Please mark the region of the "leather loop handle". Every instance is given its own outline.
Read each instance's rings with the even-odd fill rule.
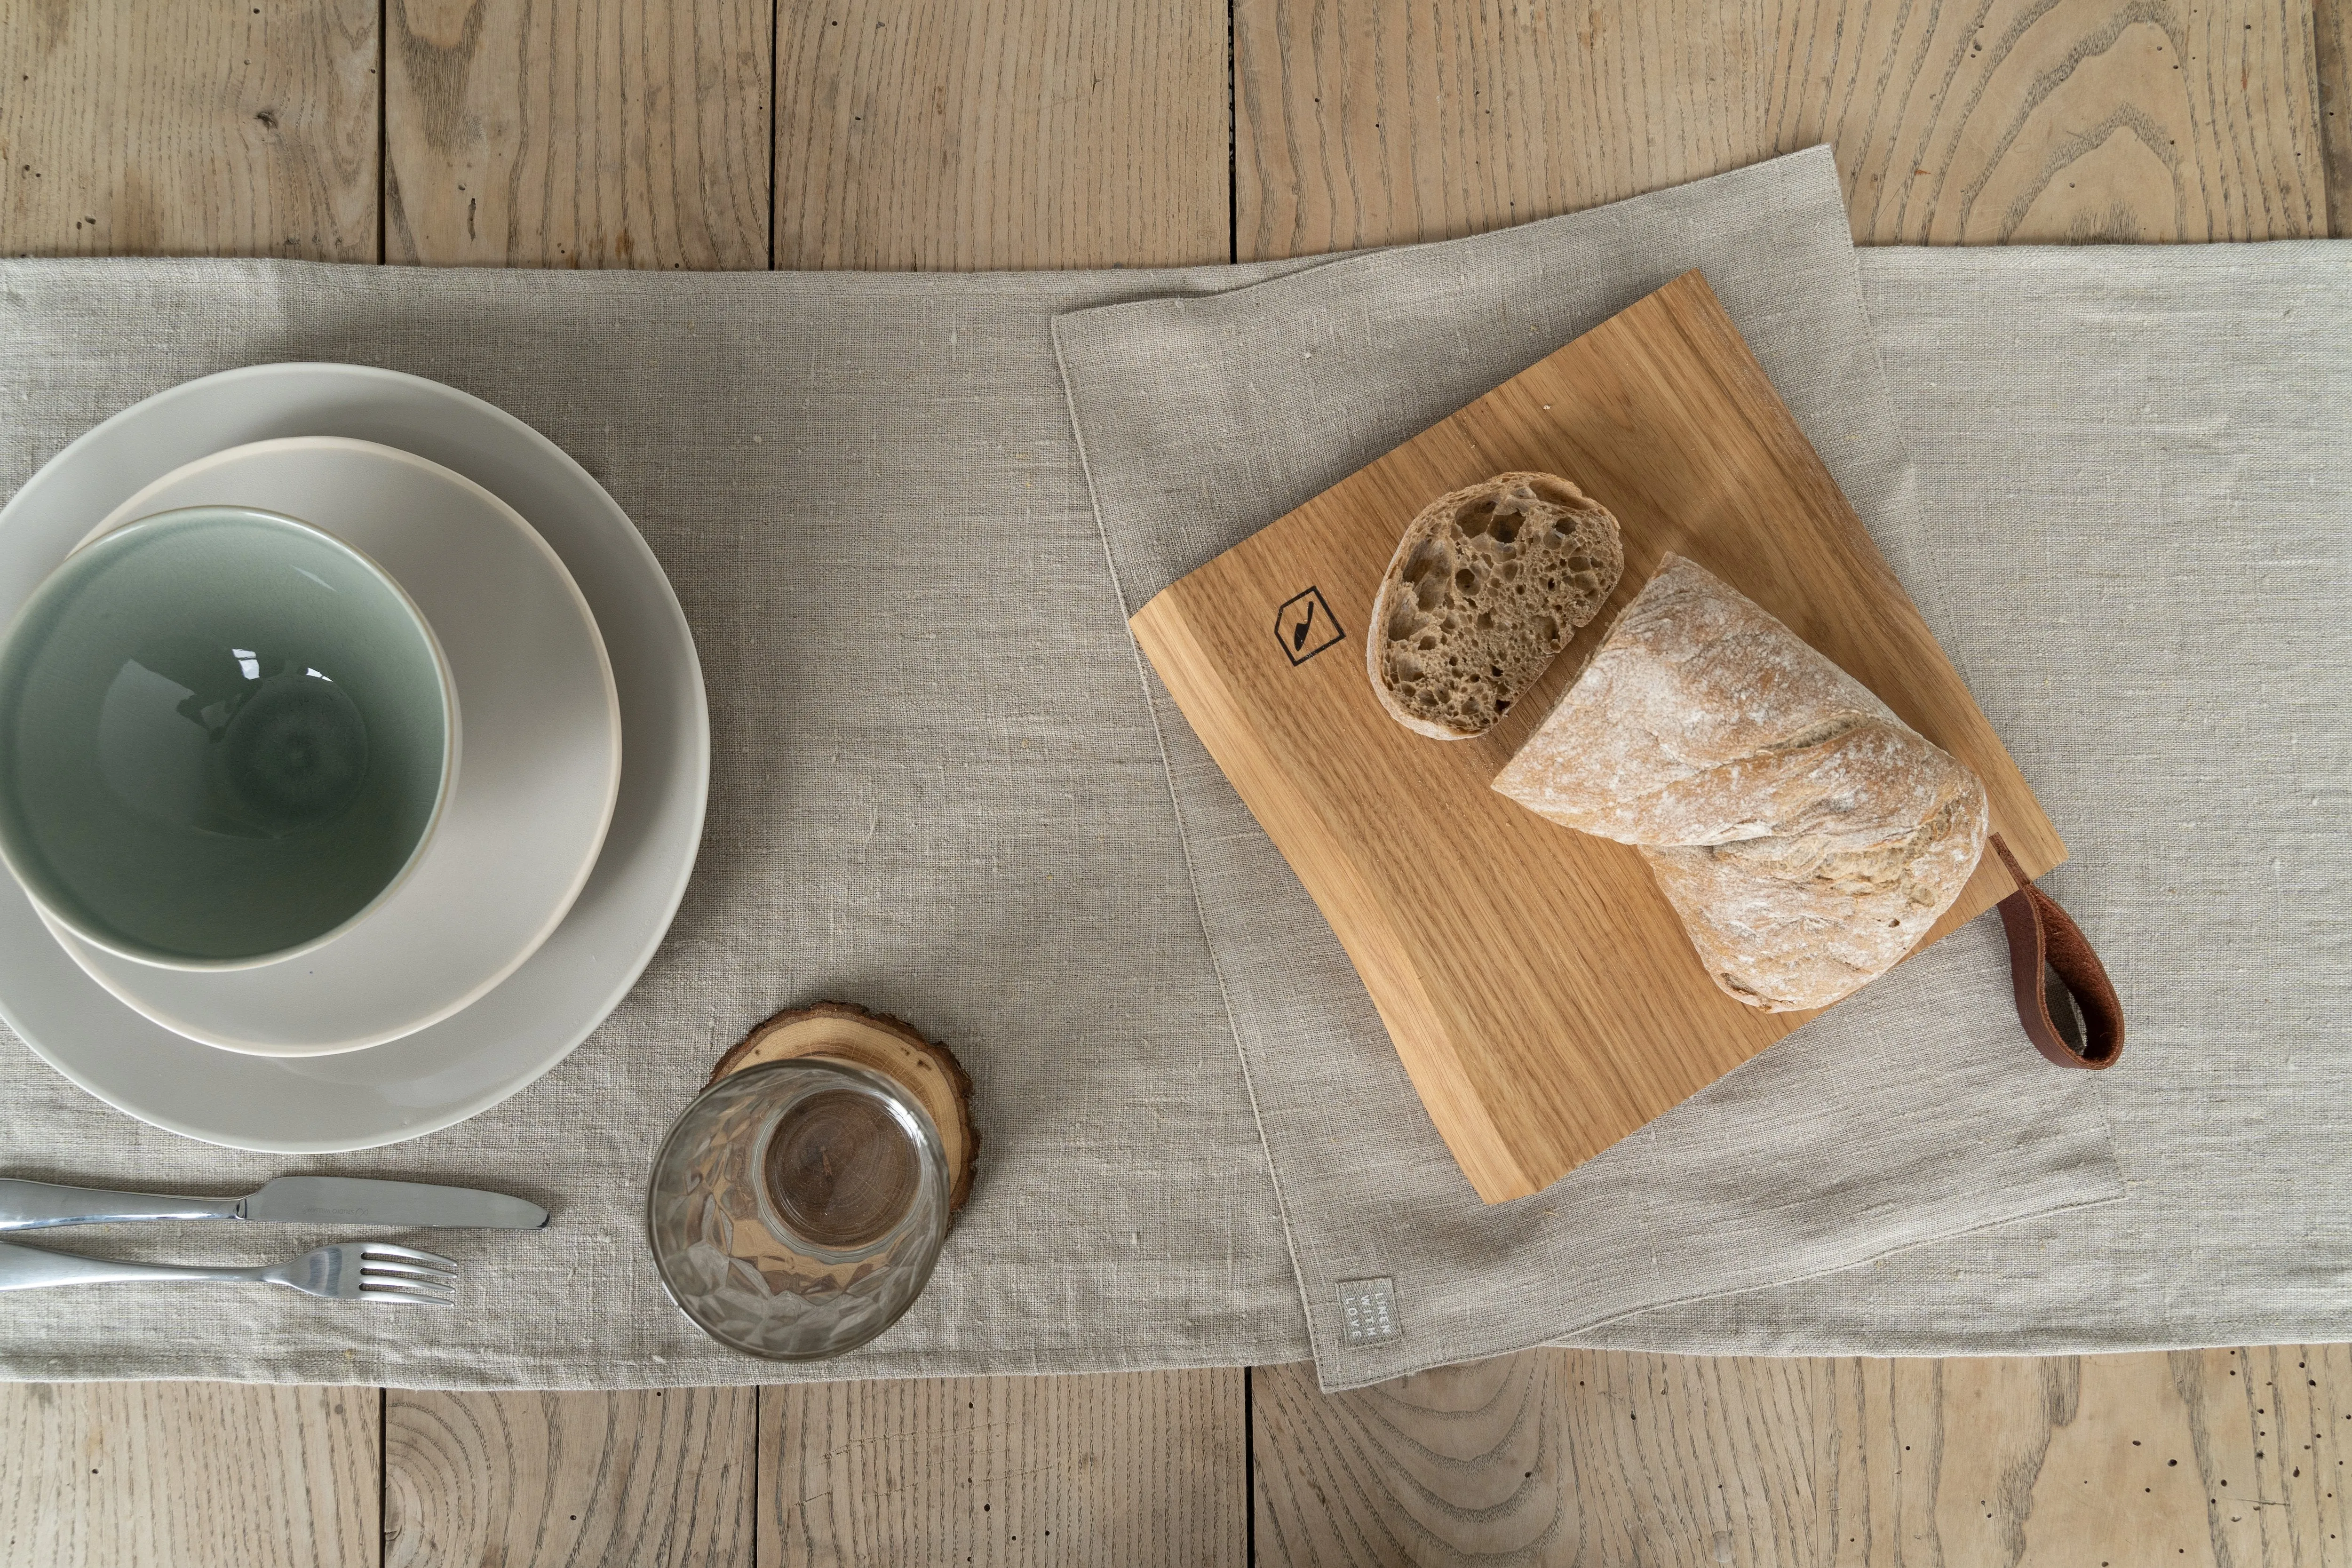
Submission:
[[[2120,1058],[2125,1040],[2125,1026],[2119,997],[2101,962],[2082,931],[2062,907],[2032,883],[1997,832],[1990,836],[1990,843],[2019,889],[1999,904],[2009,942],[2017,1010],[2026,1035],[2047,1059],[2062,1067],[2104,1070]],[[2081,1048],[2071,1044],[2052,1016],[2045,975],[2054,973],[2072,999],[2081,1023]]]

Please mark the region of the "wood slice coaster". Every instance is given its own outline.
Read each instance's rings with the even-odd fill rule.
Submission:
[[[980,1136],[971,1115],[971,1079],[945,1045],[929,1042],[907,1023],[847,1004],[825,1002],[777,1014],[759,1026],[719,1058],[709,1083],[748,1068],[806,1056],[843,1060],[885,1075],[912,1094],[925,1108],[939,1131],[950,1174],[950,1213],[959,1212],[968,1199],[976,1170]]]

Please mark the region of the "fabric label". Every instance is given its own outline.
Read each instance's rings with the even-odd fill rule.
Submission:
[[[1395,1310],[1393,1278],[1385,1277],[1339,1281],[1337,1289],[1343,1317],[1343,1342],[1350,1346],[1400,1338],[1401,1330]]]

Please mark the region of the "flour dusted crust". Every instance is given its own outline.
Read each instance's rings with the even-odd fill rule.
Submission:
[[[1375,601],[1366,655],[1372,686],[1386,710],[1412,731],[1440,740],[1470,739],[1489,730],[1608,599],[1623,568],[1618,522],[1607,510],[1557,475],[1513,472],[1449,493],[1424,509],[1405,529]]]
[[[1672,555],[1621,616],[1574,686],[1494,782],[1496,789],[1557,823],[1639,847],[1714,980],[1739,1001],[1777,1012],[1826,1006],[1894,965],[1958,897],[1984,849],[1987,797],[1974,773],[1909,729],[1870,692],[1772,617],[1695,563]]]

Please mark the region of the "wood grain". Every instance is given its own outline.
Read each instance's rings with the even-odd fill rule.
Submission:
[[[378,52],[376,0],[130,0],[104,5],[59,0],[0,0],[0,254],[19,256],[188,255],[265,256],[340,261],[377,260]]]
[[[775,266],[787,268],[961,269],[1174,265],[1229,258],[1226,6],[1212,0],[782,0],[778,15]]]
[[[1834,145],[1857,240],[1884,244],[2273,238],[2320,235],[2328,221],[2308,11],[2303,0],[1594,0],[1559,7],[1511,0],[1444,0],[1407,6],[1366,0],[1239,0],[1234,11],[1237,254],[1244,260],[1462,235],[1654,190],[1825,141]]]
[[[1305,1365],[1258,1371],[1254,1421],[1258,1559],[1265,1565],[1468,1562],[1892,1565],[1916,1563],[2211,1567],[2352,1563],[2344,1461],[2352,1455],[2352,1349],[2339,1346],[2071,1358],[1900,1361],[1718,1359],[1540,1351],[1326,1397]]]
[[[2312,0],[2315,68],[2329,233],[2336,237],[2352,237],[2352,4],[2345,0]]]
[[[250,1386],[197,1383],[104,1383],[97,1384],[0,1384],[0,1563],[58,1568],[373,1568],[378,1560],[379,1394],[373,1389]]]
[[[520,0],[387,0],[386,216],[388,260],[432,265],[666,268],[761,268],[768,265],[771,14],[767,0],[583,0],[559,5]]]
[[[734,1388],[601,1394],[385,1392],[384,1563],[390,1568],[483,1563],[519,1568],[625,1563],[634,1568],[747,1568],[751,1560],[751,1481],[754,1458],[754,1391]]]
[[[1316,1391],[1311,1366],[1265,1368],[1255,1373],[1254,1430],[1258,1561],[1262,1564],[1448,1563],[1486,1559],[1540,1563],[1804,1563],[1817,1561],[1819,1501],[1812,1493],[1819,1370],[1805,1362],[1695,1363],[1540,1351],[1410,1377],[1355,1393],[1327,1397]]]
[[[1128,1374],[818,1384],[768,1388],[761,1391],[759,1562],[762,1564],[1216,1564],[1244,1562],[1247,1495],[1243,1372],[1223,1370]]]
[[[1489,1203],[1531,1194],[1697,1091],[1814,1015],[1748,1008],[1717,988],[1636,850],[1549,824],[1488,787],[1668,551],[1696,558],[1879,695],[1904,721],[1975,770],[1988,788],[1993,826],[2035,877],[2064,858],[2064,847],[1974,701],[1703,280],[1696,271],[1650,296],[1178,582],[1133,617],[1137,638],[1200,737],[1304,883],[1353,960],[1433,1121],[1475,1190]],[[1622,522],[1626,570],[1608,605],[1486,736],[1451,742],[1423,739],[1390,720],[1370,688],[1362,643],[1374,595],[1402,528],[1429,500],[1500,471],[1560,472],[1611,508]],[[1298,662],[1276,630],[1286,607],[1312,584],[1348,638]],[[1948,933],[2014,889],[1990,856],[1922,945]],[[1559,932],[1603,931],[1610,941],[1560,942]]]

